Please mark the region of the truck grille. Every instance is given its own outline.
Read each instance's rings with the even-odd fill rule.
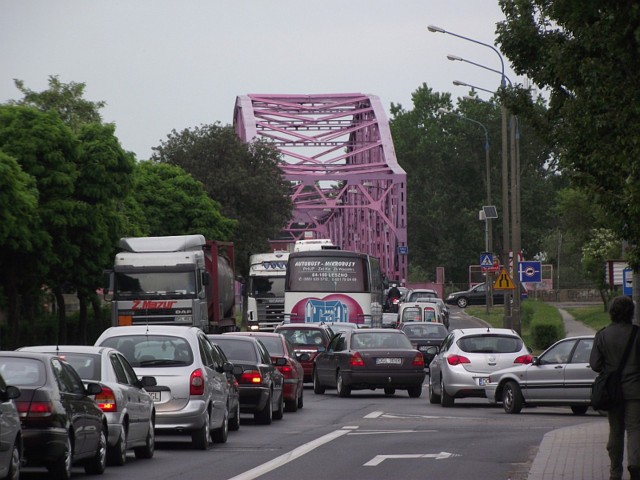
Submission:
[[[264,302],[258,299],[257,306],[260,331],[271,331],[284,320],[284,303],[280,303]]]

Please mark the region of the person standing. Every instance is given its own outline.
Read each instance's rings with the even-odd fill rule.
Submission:
[[[610,480],[621,480],[623,476],[623,466],[625,431],[627,435],[627,451],[628,469],[632,480],[640,480],[640,353],[638,349],[640,344],[640,335],[636,335],[635,341],[622,372],[623,402],[619,405],[608,411],[609,433],[607,448],[610,460]],[[631,298],[626,296],[621,296],[613,299],[609,311],[611,323],[597,332],[590,357],[590,366],[595,372],[608,371],[613,371],[617,369],[633,330],[632,322],[634,317],[634,304]]]

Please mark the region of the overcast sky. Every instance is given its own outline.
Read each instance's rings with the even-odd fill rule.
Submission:
[[[0,0],[0,103],[21,97],[12,79],[24,80],[26,87],[37,92],[46,89],[49,75],[57,75],[62,82],[86,83],[85,99],[108,103],[102,111],[104,121],[116,123],[116,133],[124,148],[135,153],[138,159],[147,159],[173,129],[178,130],[214,123],[231,124],[236,97],[252,93],[281,94],[363,93],[377,95],[387,110],[392,102],[411,109],[411,94],[424,82],[436,92],[451,92],[454,98],[466,95],[468,88],[452,86],[453,79],[491,90],[498,89],[501,76],[469,64],[446,60],[449,53],[500,71],[500,60],[493,50],[453,36],[428,32],[428,24],[486,43],[494,44],[496,23],[503,18],[496,0],[230,0]],[[505,58],[507,76],[515,83],[523,82],[509,68]]]

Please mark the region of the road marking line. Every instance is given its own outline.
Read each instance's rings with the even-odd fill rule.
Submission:
[[[364,418],[368,419],[377,418],[381,416],[385,412],[379,411],[374,411],[364,416]]]
[[[228,480],[253,480],[277,468],[298,458],[307,453],[346,434],[351,433],[355,427],[349,427],[331,432],[317,439],[302,445],[272,460],[234,477]]]
[[[459,456],[461,455],[445,452],[441,452],[436,454],[411,454],[389,455],[378,455],[368,462],[362,465],[365,466],[377,466],[385,460],[390,459],[405,459],[428,458],[432,458],[436,460],[446,459]]]

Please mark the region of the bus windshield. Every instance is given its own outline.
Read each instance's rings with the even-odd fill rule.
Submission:
[[[290,259],[288,266],[289,271],[288,278],[287,291],[304,292],[366,292],[370,290],[366,258],[357,256],[348,257],[332,256],[328,255],[311,256]]]

